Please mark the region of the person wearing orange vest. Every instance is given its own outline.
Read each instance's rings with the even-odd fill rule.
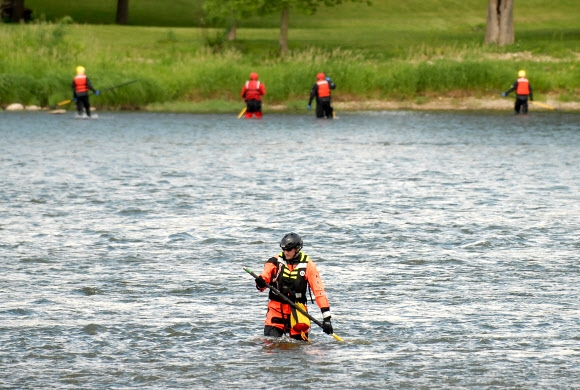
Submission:
[[[514,109],[516,114],[520,114],[520,109],[523,114],[528,114],[528,99],[533,102],[533,96],[532,87],[527,78],[525,70],[520,70],[518,73],[518,78],[516,82],[512,85],[510,89],[502,93],[503,98],[513,91],[517,92],[516,93],[516,97]]]
[[[271,285],[294,302],[306,305],[307,301],[307,290],[311,290],[310,300],[313,294],[317,305],[321,310],[323,318],[323,332],[333,335],[333,328],[331,322],[330,304],[327,298],[322,280],[315,264],[310,257],[302,252],[303,240],[297,233],[292,232],[285,234],[280,243],[281,252],[267,261],[262,272],[256,279],[256,287],[259,291],[263,291],[267,288],[267,284]],[[264,329],[264,336],[281,337],[287,332],[292,339],[307,340],[308,332],[303,333],[292,328],[290,317],[292,312],[291,307],[274,293],[270,290],[268,308]]]
[[[245,118],[251,118],[255,115],[257,119],[262,119],[262,98],[266,93],[265,85],[258,80],[258,74],[253,71],[250,75],[250,80],[246,81],[242,89],[241,95],[246,103],[246,107]]]
[[[330,77],[325,77],[325,73],[318,73],[316,82],[312,87],[308,104],[307,109],[310,110],[312,101],[315,97],[317,103],[315,112],[317,118],[321,118],[325,117],[329,119],[333,119],[333,108],[331,102],[331,90],[335,89],[336,85],[331,81]]]
[[[83,116],[83,108],[86,113],[86,117],[91,117],[89,95],[89,90],[93,92],[95,95],[99,95],[100,91],[94,89],[89,79],[85,74],[85,68],[82,66],[76,66],[76,72],[77,74],[74,78],[72,83],[73,95],[73,99],[76,103],[77,113],[78,116]]]

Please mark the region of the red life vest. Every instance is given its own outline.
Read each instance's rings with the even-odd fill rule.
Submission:
[[[260,88],[260,81],[254,80],[250,80],[246,82],[245,87],[245,94],[244,98],[248,100],[261,100],[262,92]]]
[[[86,75],[77,75],[74,79],[75,88],[75,92],[77,93],[81,93],[86,92],[88,91],[87,80],[87,79]]]
[[[318,89],[318,97],[322,98],[326,97],[329,97],[331,93],[329,83],[325,80],[319,80],[321,81],[317,81]]]
[[[529,95],[530,93],[529,80],[523,77],[518,79],[517,81],[518,83],[516,91],[516,94],[521,95]]]

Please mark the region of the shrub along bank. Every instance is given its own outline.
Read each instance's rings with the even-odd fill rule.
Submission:
[[[284,59],[279,57],[273,44],[277,33],[276,29],[259,31],[271,40],[253,49],[254,39],[242,39],[232,44],[219,40],[220,32],[193,28],[174,29],[146,27],[101,26],[68,24],[37,23],[23,26],[0,25],[0,56],[0,104],[5,105],[16,102],[47,107],[72,97],[70,86],[76,65],[83,65],[96,88],[103,89],[133,80],[139,82],[108,91],[92,99],[93,106],[111,109],[145,109],[218,112],[238,109],[242,103],[239,93],[250,71],[256,71],[267,88],[267,104],[284,105],[293,110],[305,104],[316,73],[323,71],[337,83],[336,101],[377,100],[407,100],[428,99],[439,96],[474,97],[496,96],[514,82],[518,69],[526,69],[537,98],[549,93],[564,101],[575,101],[580,88],[580,69],[575,36],[561,36],[559,51],[538,54],[528,50],[520,51],[480,45],[471,39],[410,45],[396,55],[385,58],[378,48],[329,48],[309,41],[307,33]],[[248,37],[255,32],[247,31]]]

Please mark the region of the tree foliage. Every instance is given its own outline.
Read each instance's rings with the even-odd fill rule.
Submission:
[[[10,22],[18,23],[22,21],[31,21],[32,10],[26,7],[25,6],[25,0],[4,0],[0,5],[0,16],[3,21]]]
[[[232,39],[232,29],[235,30],[238,21],[253,15],[267,15],[276,13],[280,13],[280,35],[279,39],[280,51],[282,55],[286,54],[288,50],[288,35],[290,11],[295,10],[312,15],[316,13],[321,6],[334,6],[342,4],[347,1],[356,2],[364,2],[370,5],[370,0],[206,0],[203,7],[205,14],[213,21],[225,21],[230,28],[229,38]]]
[[[365,2],[370,5],[370,0],[289,0],[267,0],[261,8],[261,13],[268,14],[279,12],[281,13],[280,30],[280,39],[279,37],[280,51],[281,55],[285,55],[288,50],[288,35],[290,10],[296,10],[312,15],[316,13],[321,6],[336,6],[342,4],[346,1],[357,2]]]
[[[235,40],[237,26],[239,21],[251,16],[258,14],[266,2],[266,0],[206,0],[202,8],[205,15],[205,24],[225,24],[228,28],[228,40]]]

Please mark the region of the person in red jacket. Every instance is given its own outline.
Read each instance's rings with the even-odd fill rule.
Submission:
[[[258,74],[253,71],[250,75],[250,80],[246,81],[242,89],[241,95],[246,103],[246,107],[245,118],[251,118],[255,115],[257,119],[262,118],[262,96],[266,95],[266,90],[265,85],[258,80]]]
[[[85,68],[82,66],[77,66],[76,71],[77,74],[74,78],[72,83],[73,95],[73,99],[76,103],[77,112],[77,116],[82,117],[83,115],[83,107],[86,113],[85,116],[87,117],[91,117],[89,97],[89,90],[93,92],[96,96],[100,94],[99,90],[94,89],[89,79],[85,74]]]
[[[516,91],[516,97],[514,109],[516,114],[520,114],[520,109],[523,114],[528,114],[528,99],[533,102],[533,94],[532,87],[527,78],[525,70],[520,70],[518,73],[518,78],[511,88],[505,92],[501,93],[503,97],[507,96],[510,92]]]
[[[309,111],[311,108],[312,99],[316,98],[316,117],[321,118],[325,117],[331,119],[334,117],[333,112],[333,108],[331,102],[331,90],[335,89],[336,85],[331,81],[330,77],[325,77],[325,73],[318,73],[316,82],[311,89],[310,96],[307,108]]]
[[[260,292],[266,289],[266,284],[270,284],[294,302],[306,305],[307,301],[307,289],[309,288],[314,296],[316,303],[321,310],[323,317],[323,331],[328,334],[333,334],[333,329],[331,321],[330,305],[325,292],[324,285],[316,266],[309,256],[302,252],[303,240],[297,233],[292,232],[285,234],[280,243],[281,252],[268,260],[265,264],[263,272],[256,279],[256,287]],[[291,338],[299,340],[307,339],[308,333],[303,334],[290,327],[291,306],[285,302],[270,290],[268,308],[264,329],[264,336],[281,337],[287,332]]]

